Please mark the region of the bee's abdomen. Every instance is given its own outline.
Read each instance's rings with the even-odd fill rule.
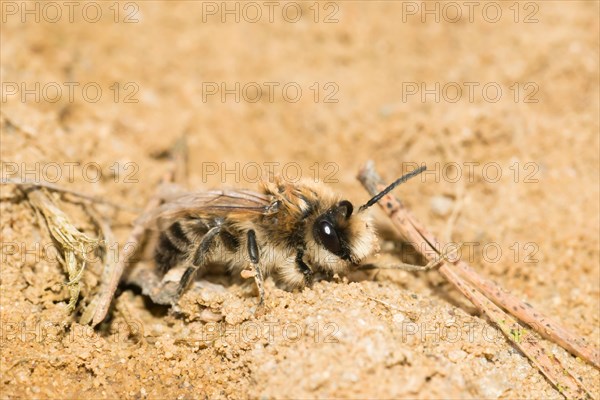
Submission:
[[[158,267],[162,272],[166,272],[186,258],[192,245],[192,242],[183,226],[181,222],[177,221],[169,226],[169,228],[160,234],[155,250],[154,255],[155,261]]]

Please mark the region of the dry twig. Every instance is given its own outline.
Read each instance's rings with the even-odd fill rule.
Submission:
[[[580,398],[590,396],[589,391],[580,384],[542,345],[534,335],[528,334],[526,342],[522,340],[523,334],[515,336],[505,321],[512,321],[511,317],[503,311],[501,307],[546,337],[551,339],[571,352],[598,367],[599,363],[598,350],[587,344],[553,321],[491,282],[481,277],[463,261],[450,262],[446,259],[438,270],[446,279],[452,283],[481,311],[486,314],[525,355],[529,358],[560,392],[569,398],[573,397]],[[378,202],[404,239],[415,245],[415,249],[420,252],[425,259],[430,260],[440,255],[442,246],[412,215],[397,198],[388,194]],[[373,163],[369,162],[359,173],[358,179],[371,195],[375,195],[385,187],[375,170]]]
[[[105,264],[101,280],[100,289],[98,293],[90,303],[84,312],[80,322],[83,324],[91,323],[92,327],[98,325],[106,316],[126,265],[130,264],[140,249],[146,228],[143,224],[135,224],[128,238],[115,259]],[[162,196],[158,193],[150,199],[144,211],[148,212],[154,209],[160,205]],[[173,176],[173,172],[168,172],[163,178],[163,182],[171,181]]]
[[[84,312],[80,322],[83,324],[91,323],[92,327],[98,325],[106,316],[113,298],[126,266],[132,264],[134,257],[140,252],[145,236],[146,230],[146,226],[138,221],[136,221],[127,240],[116,258],[106,264],[102,275],[99,292],[92,300]],[[161,185],[172,182],[176,179],[181,179],[182,174],[185,174],[186,146],[185,135],[175,145],[171,153],[173,157],[172,167],[166,172],[161,181]],[[142,215],[153,210],[159,206],[163,199],[163,191],[160,184],[158,189],[145,208]],[[143,272],[150,282],[155,283],[146,271]]]

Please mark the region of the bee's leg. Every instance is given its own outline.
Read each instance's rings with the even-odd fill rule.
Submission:
[[[462,246],[461,242],[458,247],[449,250],[437,258],[430,261],[425,265],[423,266],[404,263],[396,263],[392,265],[377,266],[372,264],[367,264],[360,267],[366,269],[376,268],[381,269],[397,269],[406,271],[410,272],[421,271],[426,271],[437,267],[444,261],[457,261],[455,260],[450,260],[450,256],[457,252]]]
[[[180,281],[177,293],[180,296],[188,285],[192,279],[199,267],[203,266],[206,261],[206,256],[215,242],[215,240],[221,229],[220,225],[210,229],[203,237],[200,243],[194,253],[192,265],[187,268]]]
[[[396,263],[388,265],[384,265],[366,264],[360,267],[362,269],[370,269],[374,268],[381,269],[396,269],[410,272],[425,271],[432,269],[438,266],[444,259],[436,259],[431,261],[425,265],[418,265],[403,263]]]
[[[304,250],[302,249],[298,249],[295,261],[298,268],[303,274],[304,276],[305,285],[307,286],[311,286],[313,281],[313,273],[309,266],[303,261]]]
[[[254,278],[259,291],[259,307],[263,306],[264,302],[264,281],[261,270],[259,264],[259,249],[257,244],[255,231],[251,229],[247,234],[247,248],[249,257],[252,264],[254,266],[255,272]]]

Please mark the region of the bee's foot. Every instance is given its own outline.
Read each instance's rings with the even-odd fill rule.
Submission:
[[[260,300],[259,302],[254,309],[253,312],[254,317],[261,317],[265,315],[267,311],[267,308],[263,300]]]

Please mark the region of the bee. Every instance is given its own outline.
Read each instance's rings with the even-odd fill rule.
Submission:
[[[423,167],[401,177],[358,209],[322,183],[310,181],[290,183],[279,177],[261,183],[261,190],[257,192],[246,190],[217,190],[185,194],[166,202],[153,213],[152,219],[156,222],[160,232],[154,251],[154,260],[160,271],[164,273],[177,266],[186,266],[178,286],[176,296],[181,295],[200,269],[214,263],[223,264],[229,273],[253,276],[260,296],[259,305],[264,303],[264,280],[268,275],[287,290],[311,286],[315,274],[333,275],[346,273],[379,249],[377,236],[371,219],[367,210],[395,187],[423,171]]]

